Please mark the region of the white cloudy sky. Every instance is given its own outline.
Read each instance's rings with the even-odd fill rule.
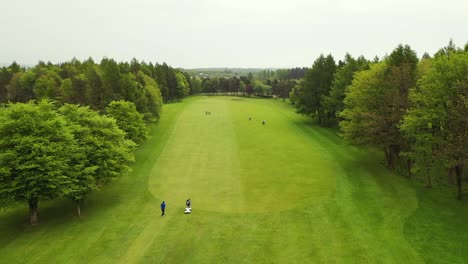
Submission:
[[[0,0],[0,63],[15,61],[26,64],[34,64],[39,60],[60,62],[76,57],[82,60],[90,56],[98,60],[104,56],[122,60],[129,60],[134,57],[141,60],[167,63],[175,67],[279,67],[310,66],[320,53],[332,53],[336,59],[342,58],[346,52],[371,58],[376,55],[380,57],[390,52],[399,43],[408,44],[417,51],[419,56],[426,51],[431,54],[447,44],[451,37],[459,47],[468,41],[468,0],[265,0],[36,0]]]

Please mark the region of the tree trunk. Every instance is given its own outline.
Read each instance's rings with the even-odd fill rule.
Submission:
[[[454,184],[453,173],[454,168],[450,168],[448,171],[447,175],[448,179],[448,183],[453,184]]]
[[[386,158],[386,164],[388,169],[394,169],[394,154],[392,149],[391,147],[389,148],[385,148],[384,150]]]
[[[77,207],[77,214],[80,219],[81,217],[81,206],[82,200],[75,200]]]
[[[33,226],[38,224],[38,216],[37,212],[38,208],[38,201],[36,198],[32,198],[28,200],[29,206],[29,221],[32,226],[33,224]]]
[[[323,125],[324,121],[324,116],[322,112],[322,111],[319,110],[318,113],[318,120],[320,125]]]
[[[390,160],[390,154],[387,148],[384,148],[385,157],[386,161],[386,167],[389,168]]]
[[[457,198],[460,200],[461,200],[463,195],[462,190],[462,173],[463,165],[459,165],[461,164],[455,166],[456,178],[458,194]]]
[[[407,162],[407,166],[408,178],[411,178],[412,174],[411,176],[412,163],[413,163],[410,157],[409,159],[408,157]]]
[[[426,187],[431,188],[432,188],[432,183],[430,173],[430,167],[427,167],[426,169],[427,183]]]

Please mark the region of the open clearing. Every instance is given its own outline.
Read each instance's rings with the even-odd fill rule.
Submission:
[[[416,181],[409,181],[386,170],[379,162],[383,159],[380,153],[361,150],[344,144],[334,130],[314,126],[310,120],[295,113],[289,105],[278,100],[254,99],[235,100],[231,97],[199,97],[191,97],[181,103],[165,105],[162,120],[152,131],[152,138],[138,150],[133,172],[100,191],[92,194],[83,207],[84,219],[76,219],[73,204],[66,200],[39,203],[40,226],[30,227],[26,224],[27,208],[25,204],[0,212],[0,263],[9,263],[278,263],[468,263],[468,201],[457,202],[447,190],[440,187],[429,190]],[[183,215],[186,198],[192,198],[192,215]],[[166,216],[161,217],[159,207],[162,200],[167,202]]]

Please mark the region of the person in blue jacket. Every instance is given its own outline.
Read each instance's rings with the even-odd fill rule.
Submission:
[[[165,201],[163,201],[160,206],[162,212],[161,216],[164,216],[165,214],[165,210],[166,206]]]

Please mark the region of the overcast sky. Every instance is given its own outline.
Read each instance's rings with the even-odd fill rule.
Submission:
[[[72,58],[85,59],[90,56],[99,61],[104,56],[120,61],[135,58],[149,62],[165,62],[174,67],[194,68],[199,67],[283,67],[310,66],[320,53],[332,53],[336,60],[341,59],[347,51],[354,56],[363,55],[371,59],[376,55],[380,57],[388,53],[400,43],[409,44],[421,56],[425,51],[431,54],[447,44],[451,37],[459,47],[468,41],[468,0],[264,0],[115,0],[0,0],[1,11],[0,20],[0,63],[15,61],[24,64],[35,64],[39,60],[57,62],[67,61]]]

